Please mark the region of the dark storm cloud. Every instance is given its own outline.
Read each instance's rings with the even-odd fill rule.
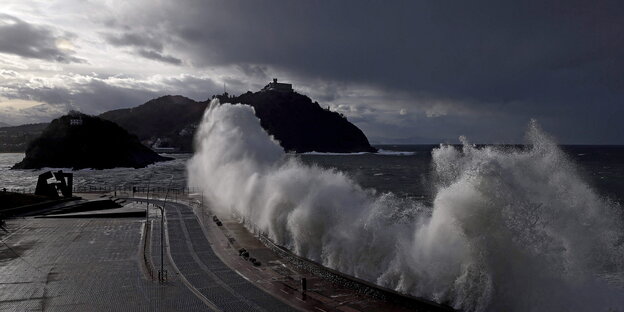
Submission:
[[[159,51],[163,51],[163,43],[151,35],[143,33],[137,33],[127,32],[120,35],[115,35],[109,34],[105,35],[106,40],[110,43],[116,46],[128,46],[144,48],[148,48]]]
[[[267,67],[265,66],[261,66],[249,64],[240,64],[236,66],[238,67],[237,68],[246,75],[252,77],[264,79],[268,78],[267,71]]]
[[[439,97],[450,99],[474,111],[495,112],[525,120],[530,117],[548,120],[565,140],[572,140],[576,127],[586,127],[590,133],[583,136],[607,141],[620,140],[624,127],[619,123],[611,124],[612,129],[587,127],[593,123],[600,123],[608,116],[621,113],[624,99],[624,3],[615,1],[555,1],[459,1],[338,1],[312,2],[226,1],[222,2],[184,1],[168,14],[161,25],[169,35],[186,42],[185,51],[196,66],[252,64],[264,66],[310,81],[319,79],[331,82],[358,83],[387,91],[434,98]]]
[[[162,54],[158,52],[151,50],[145,50],[141,49],[137,51],[138,54],[146,58],[162,62],[178,65],[182,64],[182,61],[180,59],[167,55]]]
[[[175,65],[181,65],[183,60],[163,53],[164,47],[163,42],[154,35],[148,33],[126,32],[120,35],[115,35],[109,34],[105,35],[105,39],[114,46],[121,46],[134,47],[136,54],[148,59]]]
[[[20,19],[10,15],[0,13],[0,52],[18,55],[23,57],[39,59],[64,63],[81,63],[85,61],[73,56],[69,53],[57,47],[57,41],[63,37],[53,33],[50,29],[40,26],[30,24]],[[67,37],[72,35],[64,34]]]
[[[520,2],[513,4],[498,1],[464,2],[336,2],[284,2],[277,4],[261,1],[232,1],[219,4],[199,2],[188,7],[187,14],[171,16],[178,19],[171,30],[188,41],[197,54],[195,60],[199,64],[267,64],[313,75],[341,80],[371,82],[393,88],[478,98],[487,102],[542,97],[544,81],[551,88],[560,89],[587,73],[596,78],[595,83],[614,88],[621,88],[622,79],[616,79],[622,68],[620,57],[623,51],[622,24],[623,10],[598,2]]]

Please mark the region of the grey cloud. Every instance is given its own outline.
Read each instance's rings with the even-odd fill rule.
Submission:
[[[107,41],[108,42],[115,46],[121,46],[132,47],[137,54],[145,58],[175,65],[181,65],[183,60],[163,53],[164,47],[163,42],[154,35],[147,32],[140,33],[138,32],[126,32],[120,35],[107,34],[104,36]]]
[[[19,109],[8,107],[0,107],[0,123],[4,122],[8,124],[15,125],[44,122],[48,122],[52,119],[62,115],[67,112],[63,107],[49,104],[41,104],[30,107]]]
[[[565,142],[585,141],[622,142],[623,124],[607,117],[621,113],[624,92],[624,3],[613,1],[554,1],[512,2],[489,1],[453,2],[440,1],[428,2],[405,1],[379,2],[344,1],[330,2],[299,2],[231,1],[215,4],[192,0],[168,17],[169,33],[186,41],[194,63],[199,66],[227,65],[244,63],[262,65],[312,81],[319,79],[331,82],[367,85],[390,93],[401,92],[417,97],[443,98],[466,105],[465,111],[482,112],[482,120],[472,119],[482,131],[499,132],[499,122],[494,118],[513,120],[516,125],[533,117],[544,120]],[[513,134],[500,132],[501,136],[518,137],[515,129]],[[458,134],[462,134],[456,120],[457,126],[450,125]],[[482,132],[476,137],[492,137],[489,133]],[[591,125],[609,122],[608,126],[598,127]],[[578,127],[587,131],[579,134]]]
[[[213,79],[204,77],[197,77],[189,75],[179,77],[170,77],[163,80],[162,83],[168,86],[166,92],[173,94],[179,94],[193,99],[199,101],[205,100],[215,94],[222,94],[222,86],[216,83]]]
[[[64,63],[83,63],[85,61],[72,55],[69,52],[59,49],[56,44],[57,40],[62,39],[62,36],[57,35],[50,29],[28,23],[21,19],[7,14],[0,14],[0,52],[18,55],[23,57],[39,59]],[[65,34],[66,37],[72,37],[68,34]]]
[[[267,79],[268,77],[267,72],[268,68],[266,66],[250,64],[241,64],[237,65],[237,67],[241,72],[248,76],[261,79]]]
[[[148,50],[140,49],[139,51],[138,49],[138,54],[146,58],[171,64],[178,65],[182,64],[182,60],[179,59],[172,56],[162,54],[158,52],[152,50]]]
[[[163,51],[163,46],[162,42],[157,39],[153,36],[145,33],[141,34],[139,33],[127,32],[120,35],[107,34],[105,37],[108,42],[116,46],[128,46],[145,48],[149,48],[153,50],[159,51]]]
[[[539,81],[557,82],[557,70],[577,71],[600,61],[619,57],[623,48],[620,32],[610,29],[622,22],[623,11],[600,2],[596,4],[550,2],[502,3],[493,0],[465,3],[383,2],[284,2],[274,6],[262,1],[230,1],[217,6],[213,3],[189,2],[171,15],[170,31],[187,40],[196,55],[196,63],[209,65],[222,64],[266,64],[313,76],[351,81],[372,82],[390,89],[410,89],[463,97],[474,97],[489,101],[504,101],[511,98],[529,98],[525,87],[539,85]],[[601,69],[609,73],[619,72],[605,65],[590,70],[594,74]]]
[[[93,80],[87,84],[79,86],[44,88],[35,88],[21,87],[17,93],[19,98],[43,102],[53,106],[64,108],[66,111],[70,109],[78,109],[86,113],[92,114],[96,114],[113,109],[131,107],[139,105],[152,98],[161,95],[157,92],[141,89],[128,88],[113,86],[98,80]]]
[[[218,86],[212,80],[194,77],[172,78],[165,82],[170,87],[153,93],[171,92],[202,98],[222,91],[224,81],[231,93],[257,89],[273,77],[293,83],[323,105],[357,104],[368,107],[371,113],[349,112],[356,123],[376,137],[399,137],[413,131],[410,137],[445,138],[466,134],[476,142],[510,140],[520,142],[527,121],[533,116],[564,143],[623,143],[624,124],[616,118],[624,115],[624,2],[603,0],[593,1],[534,0],[509,2],[489,0],[451,2],[445,1],[262,1],[202,1],[198,0],[160,1],[156,5],[146,0],[136,5],[141,11],[127,12],[105,22],[111,32],[105,38],[111,45],[128,48],[135,54],[161,62],[188,66],[189,73],[215,69],[220,75]],[[47,90],[49,101],[61,101],[66,97],[59,91]],[[394,125],[388,123],[402,108],[410,113]],[[357,92],[361,90],[375,90],[377,99]],[[125,94],[124,90],[110,89],[111,94]]]
[[[7,117],[14,116],[21,120],[26,112],[30,111],[35,119],[39,121],[46,121],[58,111],[66,112],[71,109],[76,109],[89,114],[96,114],[115,109],[133,107],[140,105],[154,98],[167,94],[179,94],[198,100],[206,100],[213,94],[219,93],[220,88],[211,78],[186,76],[164,78],[158,81],[129,80],[124,86],[115,85],[105,78],[84,77],[80,79],[84,82],[78,84],[69,82],[66,86],[48,87],[41,87],[37,88],[25,86],[19,83],[11,84],[11,91],[4,91],[0,95],[10,99],[23,99],[46,103],[39,108],[52,109],[47,111],[19,110],[5,110],[1,113]]]

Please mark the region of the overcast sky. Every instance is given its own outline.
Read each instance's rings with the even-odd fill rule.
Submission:
[[[94,114],[117,108],[133,107],[164,94],[180,94],[200,101],[223,91],[223,84],[233,94],[258,90],[274,77],[294,84],[294,88],[333,110],[342,112],[375,142],[429,143],[455,142],[461,134],[478,143],[520,143],[530,118],[534,118],[561,143],[624,144],[624,1],[336,1],[317,1],[91,0],[41,1],[3,0],[0,9],[0,122],[17,124],[47,121],[72,109]]]

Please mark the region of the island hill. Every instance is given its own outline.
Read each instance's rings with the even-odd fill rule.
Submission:
[[[74,112],[70,112],[69,114],[54,120],[45,128],[40,136],[32,141],[27,148],[25,158],[20,162],[14,165],[11,169],[38,169],[44,167],[81,169],[85,168],[104,169],[118,167],[130,167],[137,168],[144,167],[155,162],[168,160],[172,159],[159,155],[141,143],[136,136],[130,134],[124,129],[113,122],[96,117]]]
[[[25,159],[12,168],[19,169],[48,167],[83,168],[143,167],[154,162],[165,160],[147,147],[163,152],[192,152],[194,135],[210,100],[200,102],[181,96],[163,96],[133,108],[109,111],[97,117],[76,113],[61,117],[48,124],[37,124],[0,128],[0,150],[19,152],[21,147],[27,146]],[[238,96],[223,95],[213,96],[223,103],[240,103],[252,106],[264,129],[276,138],[286,151],[301,153],[313,151],[343,153],[377,151],[369,143],[363,132],[340,114],[324,108],[306,96],[295,92],[290,84],[280,83],[275,80],[257,92],[248,92]]]
[[[376,152],[362,131],[340,114],[321,107],[317,102],[313,102],[310,98],[294,91],[291,84],[280,83],[275,79],[258,92],[248,92],[236,97],[226,94],[215,96],[222,103],[242,103],[254,107],[256,116],[260,119],[261,125],[267,132],[275,137],[286,151],[301,153],[314,151],[319,152],[349,153],[356,152]],[[113,121],[139,137],[141,141],[152,147],[167,148],[190,153],[193,149],[193,136],[201,120],[204,111],[210,101],[198,102],[182,96],[163,96],[135,108],[114,110],[101,114],[101,118]]]

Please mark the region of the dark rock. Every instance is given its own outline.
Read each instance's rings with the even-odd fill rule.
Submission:
[[[340,114],[323,108],[308,97],[292,91],[292,85],[273,82],[259,92],[248,92],[238,96],[230,96],[226,94],[217,97],[224,103],[243,103],[253,106],[263,128],[277,139],[285,150],[297,152],[373,152],[377,150],[371,146],[363,132]],[[101,118],[115,122],[129,132],[135,135],[148,146],[171,147],[183,152],[193,151],[193,137],[209,101],[200,102],[178,95],[174,96],[166,95],[149,101],[135,108],[114,110],[101,114]],[[2,139],[0,131],[0,144]]]
[[[264,90],[254,93],[248,92],[237,97],[220,98],[221,102],[240,103],[251,105],[255,110],[256,115],[260,120],[263,128],[277,139],[285,150],[299,153],[316,151],[317,152],[336,152],[340,153],[363,152],[376,152],[376,149],[371,146],[363,132],[357,127],[348,121],[343,115],[320,107],[318,103],[314,102],[308,97],[295,92],[287,92],[272,90]]]
[[[175,147],[182,151],[192,151],[195,130],[203,115],[208,102],[197,102],[186,97],[177,95],[175,96],[167,95],[149,101],[137,107],[110,111],[103,113],[98,117],[115,122],[129,132],[138,136],[141,141],[151,146],[160,138],[162,142],[158,147]]]
[[[118,167],[127,167],[140,168],[159,161],[169,160],[172,158],[162,157],[140,143],[136,136],[130,134],[124,129],[112,122],[88,115],[73,112],[52,121],[39,137],[32,141],[27,148],[25,157],[21,162],[14,165],[12,169],[38,169],[43,167],[66,168],[80,169],[85,168],[104,169]]]

